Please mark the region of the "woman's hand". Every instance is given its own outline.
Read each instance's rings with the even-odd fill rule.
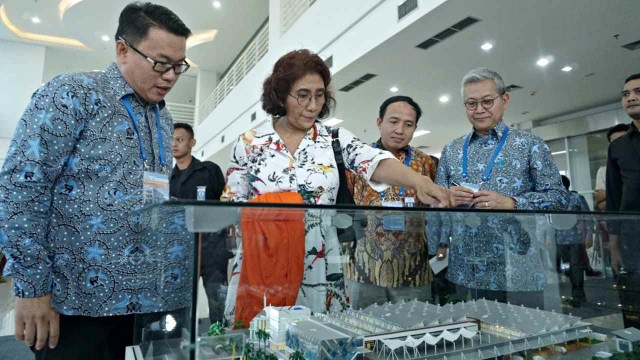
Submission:
[[[449,190],[432,182],[431,179],[425,176],[421,176],[421,179],[417,183],[415,187],[417,196],[423,204],[429,204],[441,208],[450,207],[450,197]]]

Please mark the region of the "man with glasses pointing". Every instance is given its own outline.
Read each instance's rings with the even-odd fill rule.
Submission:
[[[462,82],[462,93],[466,115],[473,128],[470,132],[446,145],[443,149],[436,176],[436,183],[450,188],[453,206],[481,209],[564,210],[568,203],[568,194],[562,184],[560,176],[549,149],[542,139],[527,132],[509,128],[502,120],[510,99],[500,75],[491,69],[477,68],[466,75]],[[450,257],[449,280],[457,285],[459,293],[471,291],[476,297],[506,301],[508,291],[512,302],[532,304],[538,299],[545,284],[545,277],[538,250],[532,243],[531,230],[512,216],[501,214],[479,216],[463,214],[443,215],[439,238],[438,259],[443,259],[449,250]]]
[[[64,74],[54,78],[35,92],[15,132],[0,178],[0,206],[3,222],[0,232],[0,247],[9,260],[5,273],[13,278],[17,300],[15,311],[15,336],[31,347],[38,359],[124,359],[125,347],[132,344],[134,335],[134,313],[158,313],[184,308],[190,303],[190,292],[175,290],[190,287],[190,274],[180,267],[191,259],[189,245],[178,244],[175,239],[181,234],[168,232],[172,240],[147,235],[144,215],[139,210],[143,204],[143,184],[165,180],[171,169],[172,120],[163,99],[190,65],[185,60],[186,40],[192,33],[175,14],[165,7],[149,3],[131,3],[121,12],[115,40],[116,61],[102,72]]]

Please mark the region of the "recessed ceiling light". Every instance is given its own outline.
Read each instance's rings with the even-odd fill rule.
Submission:
[[[561,70],[565,72],[569,72],[573,70],[574,69],[570,66],[566,66],[561,69]]]
[[[336,118],[333,118],[323,121],[323,124],[327,126],[334,126],[338,124],[343,122],[343,120],[341,119]]]
[[[486,43],[484,43],[481,47],[482,50],[487,51],[491,50],[493,48],[493,44],[492,44],[488,42]]]
[[[35,16],[31,18],[31,21],[36,24],[37,24],[41,23],[41,19],[40,21],[39,17]]]
[[[414,132],[413,138],[415,138],[424,135],[428,134],[431,132],[428,130],[418,130]]]
[[[104,42],[108,42],[110,39],[111,38],[107,35],[103,35],[101,38]]]
[[[217,9],[221,8],[221,4],[222,5],[220,1],[213,1],[212,6],[213,4],[213,7]]]
[[[394,92],[394,93],[399,91],[399,89],[395,86],[394,86],[390,88],[389,91]]]
[[[439,99],[439,100],[441,103],[445,103],[449,102],[450,99],[448,95],[442,95]]]
[[[550,62],[548,58],[544,57],[541,57],[536,63],[538,66],[543,67],[547,66]]]

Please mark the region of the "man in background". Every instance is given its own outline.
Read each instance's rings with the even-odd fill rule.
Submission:
[[[347,294],[354,309],[362,309],[374,303],[382,304],[391,301],[412,300],[427,301],[430,297],[430,283],[432,275],[429,265],[424,216],[412,216],[403,214],[387,215],[379,216],[368,216],[363,239],[358,240],[351,251],[350,260],[345,269]],[[422,112],[419,106],[412,98],[405,96],[394,96],[384,101],[380,107],[376,122],[381,137],[371,146],[389,151],[400,161],[419,174],[434,178],[436,168],[430,157],[409,144],[412,139]],[[413,189],[394,186],[382,192],[378,192],[371,188],[364,178],[351,172],[347,172],[347,182],[357,206],[386,206],[390,207],[421,206]]]
[[[596,205],[596,209],[599,211],[606,211],[607,207],[606,202],[606,165],[603,165],[598,169],[596,177],[596,181],[594,198]],[[617,124],[609,129],[606,134],[609,145],[610,144],[617,139],[621,137],[627,133],[629,129],[629,124]]]
[[[606,184],[607,211],[634,212],[640,211],[640,73],[629,76],[625,81],[621,94],[621,102],[625,111],[632,121],[626,134],[611,143],[608,152]],[[611,254],[611,267],[618,276],[618,288],[625,327],[631,326],[640,328],[640,261],[640,242],[637,237],[640,232],[640,225],[637,221],[629,220],[612,220],[607,223],[610,237],[609,246]]]
[[[196,200],[199,187],[204,189],[204,200],[219,200],[225,185],[223,173],[218,165],[210,161],[201,161],[192,155],[192,150],[196,143],[192,126],[185,123],[175,123],[172,149],[172,153],[176,162],[170,177],[170,194],[171,198]],[[209,316],[211,323],[223,321],[224,304],[225,296],[220,293],[227,281],[227,264],[232,255],[226,248],[225,236],[226,232],[203,234],[200,249],[200,273],[208,300]]]

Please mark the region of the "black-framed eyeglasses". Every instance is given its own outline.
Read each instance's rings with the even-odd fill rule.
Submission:
[[[496,99],[503,95],[497,95],[496,97],[488,99],[483,99],[479,101],[475,100],[469,100],[465,102],[464,103],[465,108],[470,111],[476,110],[479,103],[485,110],[488,110],[492,108]]]
[[[325,96],[326,96],[324,91],[315,93],[313,95],[309,92],[305,91],[301,91],[296,95],[289,93],[289,97],[290,96],[296,99],[299,105],[306,106],[311,102],[311,98],[315,100],[316,104],[324,104],[325,100]]]
[[[119,37],[119,40],[123,41],[125,45],[126,45],[135,51],[144,58],[152,64],[153,70],[159,73],[166,73],[172,69],[173,69],[176,75],[184,73],[190,68],[190,63],[189,65],[185,59],[183,63],[174,64],[169,62],[158,61],[151,58],[142,52],[132,45],[125,39],[123,37]]]

